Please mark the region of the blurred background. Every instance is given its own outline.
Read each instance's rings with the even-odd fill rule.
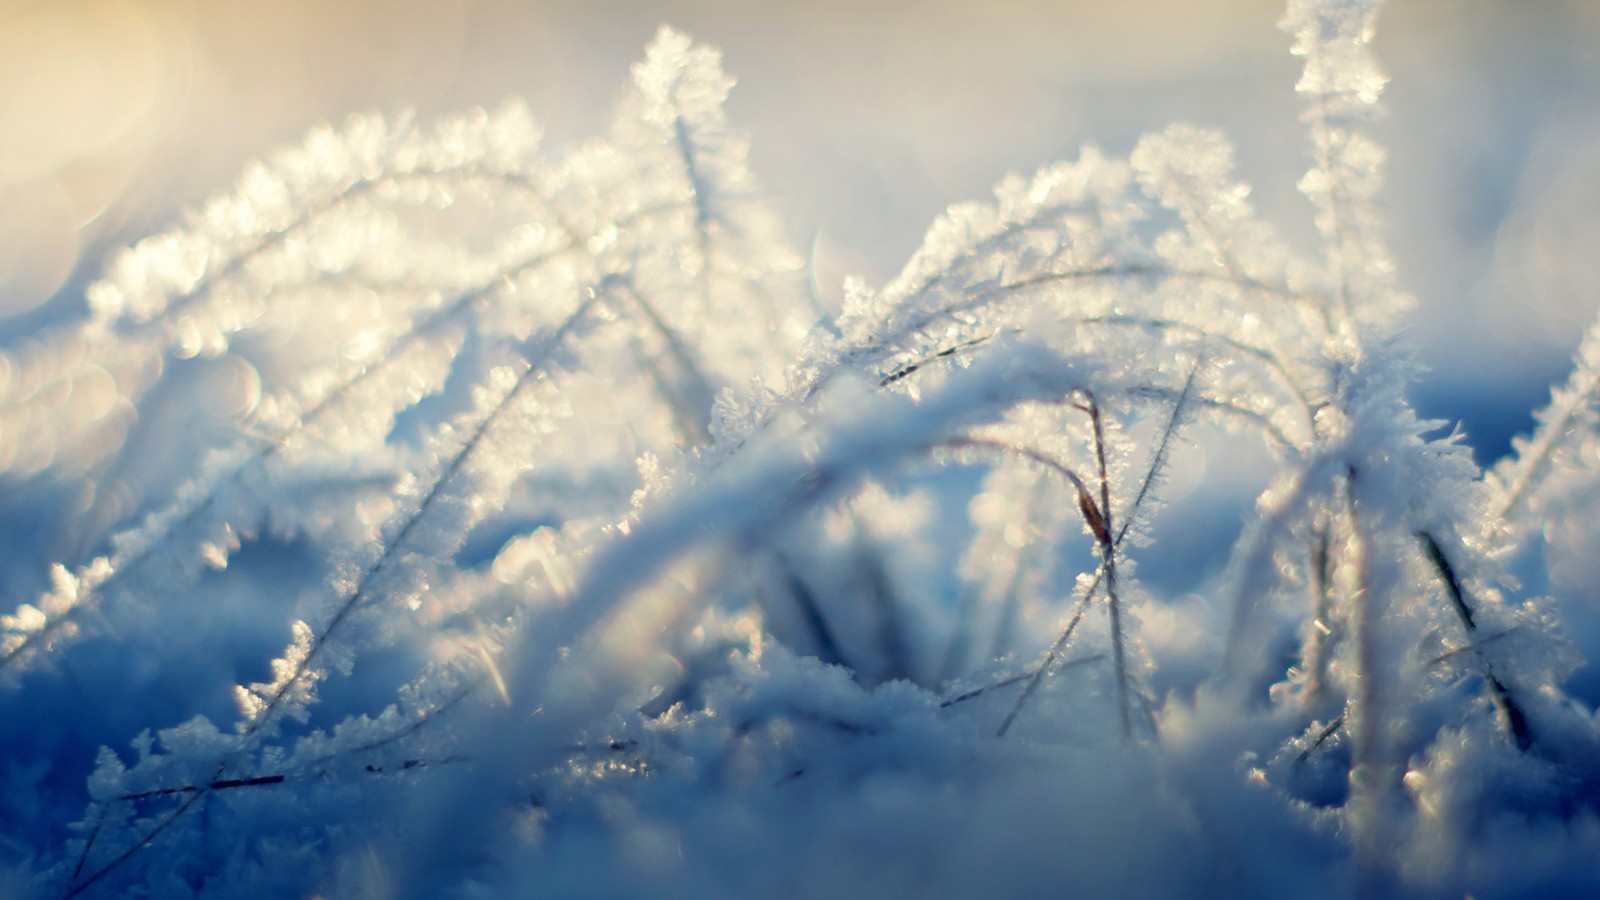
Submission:
[[[815,0],[802,4],[726,1],[294,0],[266,4],[204,0],[0,0],[0,351],[83,315],[82,293],[112,249],[174,223],[184,208],[228,187],[245,162],[299,136],[311,123],[369,109],[415,108],[426,116],[523,95],[558,149],[603,129],[613,97],[659,22],[671,23],[724,50],[727,69],[739,79],[729,114],[753,136],[753,165],[812,265],[820,296],[835,301],[845,274],[880,282],[893,274],[946,204],[984,197],[999,177],[1072,155],[1087,141],[1120,156],[1142,133],[1179,120],[1226,129],[1259,207],[1295,240],[1312,242],[1309,209],[1292,187],[1308,163],[1292,87],[1299,68],[1277,27],[1279,0],[930,0]],[[1420,299],[1408,332],[1432,372],[1416,389],[1423,413],[1462,421],[1482,460],[1496,458],[1569,366],[1569,355],[1600,304],[1600,9],[1596,0],[1391,0],[1380,23],[1377,51],[1392,76],[1387,116],[1375,129],[1390,151],[1390,212],[1403,281]]]

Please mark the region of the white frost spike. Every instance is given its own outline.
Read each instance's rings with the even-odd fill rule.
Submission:
[[[696,45],[687,34],[663,25],[646,50],[645,60],[633,67],[633,78],[645,103],[640,112],[646,121],[659,126],[671,126],[681,118],[692,120],[722,120],[722,106],[734,81],[721,70],[721,52],[705,45]]]
[[[58,564],[52,565],[50,572],[52,589],[33,604],[21,604],[11,615],[0,615],[0,673],[11,668],[13,663],[26,665],[41,653],[49,650],[54,643],[72,636],[77,630],[76,616],[98,588],[114,574],[113,564],[104,557],[99,557],[75,573]]]
[[[1386,79],[1369,50],[1380,0],[1292,0],[1281,27],[1295,36],[1293,51],[1305,59],[1305,69],[1296,89],[1306,98],[1302,118],[1309,124],[1316,166],[1300,181],[1300,188],[1317,208],[1316,223],[1325,240],[1325,254],[1335,286],[1334,320],[1389,325],[1412,301],[1393,286],[1394,267],[1375,206],[1381,192],[1384,151],[1357,127],[1374,117]]]
[[[1513,440],[1514,455],[1504,458],[1493,470],[1493,483],[1499,496],[1496,511],[1497,527],[1513,526],[1515,532],[1527,531],[1539,526],[1539,511],[1562,493],[1570,495],[1581,489],[1576,484],[1567,484],[1564,491],[1541,490],[1556,472],[1579,475],[1586,482],[1598,480],[1595,460],[1600,458],[1600,424],[1595,405],[1600,396],[1600,321],[1588,329],[1575,355],[1574,370],[1565,384],[1552,389],[1550,402],[1534,414],[1537,426],[1532,436]]]
[[[1178,266],[1201,271],[1215,267],[1245,289],[1253,283],[1284,283],[1287,253],[1271,227],[1257,219],[1249,202],[1250,186],[1235,179],[1233,146],[1218,132],[1186,125],[1172,125],[1162,132],[1142,138],[1130,158],[1143,189],[1182,217],[1186,229],[1179,243],[1185,251],[1170,256]]]
[[[619,104],[608,148],[628,162],[603,197],[617,220],[654,210],[664,233],[650,243],[629,248],[632,274],[627,302],[682,343],[695,367],[727,385],[743,385],[753,376],[776,382],[782,375],[782,364],[793,357],[818,312],[809,308],[801,277],[803,266],[769,207],[757,201],[762,193],[748,165],[748,138],[729,124],[722,106],[734,81],[722,71],[720,53],[671,28],[662,27],[633,72],[633,89]],[[701,344],[714,325],[715,346]],[[662,302],[663,295],[674,295],[674,302]]]
[[[303,722],[309,714],[309,705],[315,698],[315,685],[323,673],[306,665],[316,646],[314,630],[305,622],[297,619],[292,626],[292,641],[281,656],[272,662],[273,681],[236,687],[234,696],[242,717],[239,727],[242,734],[260,734],[272,728],[272,720],[263,717],[270,711]]]
[[[1296,90],[1315,99],[1320,115],[1329,117],[1370,116],[1388,80],[1369,50],[1375,31],[1375,21],[1383,0],[1291,0],[1280,27],[1293,36],[1292,53],[1307,60]]]

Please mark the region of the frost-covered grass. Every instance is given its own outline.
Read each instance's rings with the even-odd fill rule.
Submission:
[[[1144,138],[1125,161],[1092,149],[946,212],[899,276],[878,289],[852,282],[838,317],[819,310],[745,163],[745,140],[722,116],[729,81],[715,52],[665,28],[646,51],[607,135],[564,154],[547,153],[518,105],[427,124],[356,116],[248,169],[234,190],[112,260],[85,321],[4,360],[0,450],[10,515],[39,515],[39,571],[4,576],[14,591],[51,574],[1,620],[0,890],[16,896],[978,896],[1578,895],[1600,891],[1600,734],[1584,652],[1599,651],[1591,558],[1600,332],[1516,453],[1484,473],[1443,423],[1418,420],[1405,394],[1419,374],[1394,326],[1408,299],[1396,283],[1379,214],[1383,152],[1363,132],[1386,81],[1368,53],[1376,2],[1292,0],[1285,25],[1306,65],[1301,83],[1319,253],[1299,254],[1253,213],[1222,135],[1183,124]],[[1208,531],[1215,558],[1172,553]]]

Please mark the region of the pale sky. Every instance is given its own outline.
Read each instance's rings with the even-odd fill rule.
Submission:
[[[360,110],[417,107],[425,116],[523,95],[558,149],[599,130],[629,65],[662,21],[724,49],[727,69],[738,78],[729,114],[752,134],[753,164],[802,248],[813,253],[824,297],[849,273],[880,281],[895,272],[936,212],[950,203],[983,197],[1002,175],[1073,155],[1085,140],[1124,154],[1139,134],[1181,119],[1231,133],[1257,203],[1289,233],[1310,239],[1309,215],[1292,187],[1305,165],[1292,86],[1298,67],[1276,25],[1283,5],[1275,0],[1011,0],[999,3],[832,0],[790,4],[724,0],[521,2],[502,0],[304,0],[277,3],[192,0],[0,1],[0,314],[0,349],[72,313],[105,252],[171,222],[178,211],[229,185],[245,161],[299,136],[310,124]],[[1394,78],[1379,135],[1391,151],[1391,206],[1403,279],[1421,298],[1415,336],[1426,361],[1451,376],[1480,377],[1485,365],[1523,374],[1518,403],[1536,402],[1600,304],[1600,153],[1600,4],[1587,0],[1392,0],[1380,22],[1378,52]]]

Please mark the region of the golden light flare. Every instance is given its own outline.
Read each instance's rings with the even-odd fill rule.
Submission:
[[[7,85],[0,102],[0,202],[8,214],[0,219],[0,316],[24,312],[49,299],[73,271],[85,242],[85,232],[126,189],[138,170],[137,161],[183,97],[189,57],[184,26],[155,5],[105,0],[68,3],[8,3],[0,6],[0,83]]]
[[[97,241],[109,237],[114,244],[149,229],[138,220],[171,213],[229,182],[244,160],[319,119],[335,119],[354,109],[428,103],[449,90],[460,61],[465,23],[462,3],[410,0],[325,3],[301,0],[272,4],[222,4],[193,0],[84,0],[72,2],[0,1],[0,183],[0,318],[26,313],[53,297],[83,263],[93,267]]]

